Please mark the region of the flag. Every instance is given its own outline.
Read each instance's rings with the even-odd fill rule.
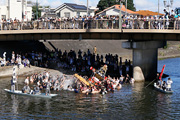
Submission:
[[[159,79],[161,79],[165,68],[165,65],[164,65],[160,74]]]

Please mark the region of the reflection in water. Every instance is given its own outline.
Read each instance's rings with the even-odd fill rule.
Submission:
[[[18,100],[15,95],[11,95],[12,103],[12,107],[11,112],[13,115],[13,119],[17,119],[17,118],[18,113],[19,115],[18,110],[19,105]]]
[[[121,90],[115,91],[113,93],[109,93],[103,96],[99,94],[93,95],[77,94],[73,92],[64,91],[56,92],[59,96],[53,99],[48,99],[29,97],[15,95],[11,95],[4,92],[3,88],[10,88],[10,84],[9,79],[11,78],[4,79],[0,79],[0,119],[80,119],[84,120],[89,119],[98,119],[107,120],[111,119],[115,120],[124,119],[140,119],[144,120],[149,119],[180,119],[180,83],[178,75],[179,75],[178,70],[179,72],[180,67],[174,67],[172,63],[179,64],[176,59],[170,59],[170,61],[160,61],[160,65],[166,64],[166,68],[165,73],[170,74],[171,73],[173,81],[174,82],[172,86],[174,91],[175,92],[171,95],[164,94],[155,90],[152,85],[144,89],[144,83],[135,83],[133,86],[131,85],[124,84]],[[23,88],[23,84],[24,79],[23,78],[19,80],[19,89]],[[180,61],[180,59],[177,60]]]

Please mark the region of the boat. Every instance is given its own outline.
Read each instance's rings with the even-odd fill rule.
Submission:
[[[59,94],[52,94],[46,95],[45,93],[35,94],[21,93],[23,92],[18,90],[12,91],[8,89],[4,89],[5,92],[12,94],[25,96],[34,97],[48,98],[52,98],[57,96]]]
[[[173,93],[172,89],[171,91],[164,89],[166,90],[164,90],[158,86],[157,86],[155,82],[154,85],[155,89],[163,93],[168,94],[172,94]]]

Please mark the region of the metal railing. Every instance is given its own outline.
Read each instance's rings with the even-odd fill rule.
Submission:
[[[56,21],[39,21],[23,22],[4,22],[0,23],[0,30],[21,30],[40,29],[119,29],[119,20],[114,20],[110,19],[112,20],[84,20],[86,21],[78,20],[72,20],[66,21],[68,20]],[[158,19],[160,20],[144,19],[123,19],[122,22],[122,29],[170,29],[179,30],[180,28],[180,20],[164,20]]]

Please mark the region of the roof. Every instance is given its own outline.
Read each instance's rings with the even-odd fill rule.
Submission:
[[[137,13],[131,10],[127,9],[127,13],[134,14],[135,14]],[[121,10],[125,12],[126,10],[126,8],[124,4],[121,9]],[[116,9],[120,10],[120,5],[114,5]]]
[[[98,13],[97,14],[97,15],[102,13],[110,9],[114,8],[118,10],[120,10],[120,5],[114,5],[110,7],[109,7]],[[132,14],[137,14],[137,13],[131,10],[127,9],[127,13]],[[125,5],[124,4],[121,9],[121,11],[124,11],[125,13],[126,9]]]
[[[158,12],[155,12],[147,10],[140,10],[135,12],[137,13],[137,14],[145,16],[151,16],[149,15],[155,16],[153,15],[158,15]],[[165,14],[159,13],[159,15],[163,15]]]
[[[77,9],[80,10],[78,9],[83,10],[87,10],[87,7],[84,5],[80,5],[69,3],[63,3],[70,7],[74,9]]]
[[[84,5],[80,5],[72,3],[65,3],[61,5],[55,9],[55,11],[66,5],[67,6],[74,10],[87,10],[87,7]]]

